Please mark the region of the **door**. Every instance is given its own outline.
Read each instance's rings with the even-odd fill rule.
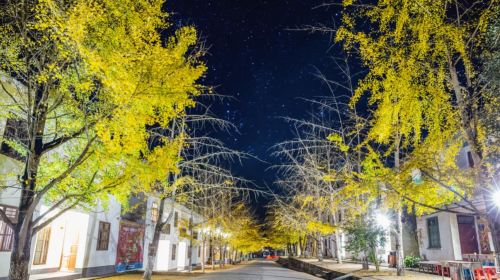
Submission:
[[[61,260],[60,271],[74,271],[76,264],[77,257],[78,253],[79,241],[79,234],[76,229],[70,228],[65,234],[65,239],[63,245],[63,251]]]
[[[473,216],[463,215],[457,215],[458,228],[461,248],[461,254],[468,254],[479,253],[478,246],[478,242],[474,218]]]

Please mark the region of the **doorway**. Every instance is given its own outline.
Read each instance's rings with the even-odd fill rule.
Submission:
[[[64,236],[62,252],[61,256],[60,271],[74,271],[76,264],[78,252],[79,242],[79,234],[78,229],[71,227],[67,227]]]
[[[458,228],[461,248],[461,254],[470,254],[479,253],[478,246],[478,241],[476,229],[474,216],[464,215],[457,215]]]

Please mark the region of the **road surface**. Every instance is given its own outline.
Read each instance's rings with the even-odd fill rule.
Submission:
[[[194,278],[197,280],[229,280],[316,280],[321,279],[308,274],[295,271],[284,268],[272,261],[263,261],[255,261],[248,264],[239,266],[233,269],[230,269],[218,272],[210,273],[206,275]]]

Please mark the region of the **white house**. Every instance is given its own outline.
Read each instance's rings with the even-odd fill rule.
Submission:
[[[98,203],[94,210],[86,210],[77,208],[64,213],[36,234],[32,239],[30,273],[34,279],[71,279],[101,275],[143,268],[145,263],[149,245],[152,239],[154,212],[158,204],[157,199],[150,197],[142,197],[143,211],[136,215],[122,212],[122,205],[111,197],[105,209]],[[190,257],[193,265],[199,264],[198,251],[198,242],[189,243],[200,238],[194,233],[191,238],[180,237],[181,221],[192,219],[195,224],[202,221],[201,217],[180,204],[169,201],[164,209],[174,209],[175,216],[169,231],[165,230],[161,237],[157,260],[155,266],[155,270],[170,270],[185,269],[189,264]],[[13,218],[17,216],[20,197],[20,191],[16,174],[20,174],[21,163],[0,153],[0,172],[2,179],[0,190],[0,207],[8,216]],[[0,218],[0,279],[7,279],[13,240],[12,230]],[[14,80],[6,78],[0,74],[0,78],[3,86],[11,87],[12,91],[20,88]],[[4,135],[9,120],[0,118],[0,136]],[[46,211],[51,205],[41,204],[36,210],[34,217]],[[5,104],[6,95],[0,86],[0,101]],[[3,144],[0,137],[0,145]]]
[[[165,203],[163,218],[165,219],[173,212],[172,217],[169,222],[165,225],[161,234],[158,248],[156,261],[154,265],[154,271],[160,271],[185,270],[189,268],[190,258],[192,267],[200,265],[201,247],[201,235],[197,226],[203,222],[203,218],[184,206],[167,199]],[[157,214],[160,201],[157,198],[149,197],[148,202],[148,215],[145,238],[145,251],[148,251],[149,245],[153,240],[154,225],[158,216]],[[189,223],[191,220],[193,227],[192,233],[189,230]],[[147,265],[147,258],[145,258],[145,265]]]
[[[457,205],[450,205],[448,208],[451,212],[437,212],[417,218],[417,231],[420,255],[427,260],[463,260],[463,255],[470,254],[490,254],[493,250],[493,237],[489,229],[488,221],[461,207],[462,202]],[[466,168],[474,166],[469,146],[465,146],[460,152],[457,158],[457,163],[460,168]],[[481,213],[488,213],[486,199],[483,192],[478,191],[471,202]]]

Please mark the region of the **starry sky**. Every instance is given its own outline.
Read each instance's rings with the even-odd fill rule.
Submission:
[[[335,79],[339,75],[336,71],[331,57],[340,55],[340,47],[333,44],[332,34],[323,34],[297,30],[304,26],[323,24],[330,26],[339,24],[339,6],[317,7],[325,0],[167,0],[166,9],[171,15],[171,19],[176,26],[195,25],[210,52],[205,58],[208,66],[208,73],[203,83],[216,86],[216,92],[233,98],[212,104],[212,109],[216,115],[232,122],[238,127],[239,133],[226,133],[218,135],[229,147],[253,154],[261,160],[251,159],[245,160],[242,165],[233,167],[235,174],[251,180],[261,187],[268,186],[273,188],[272,183],[276,176],[275,171],[267,169],[277,161],[269,156],[271,146],[293,136],[290,126],[281,117],[305,118],[310,110],[309,105],[300,99],[329,95],[327,89],[313,74],[319,69],[330,78]],[[257,214],[263,216],[267,197],[258,197],[253,203]]]

